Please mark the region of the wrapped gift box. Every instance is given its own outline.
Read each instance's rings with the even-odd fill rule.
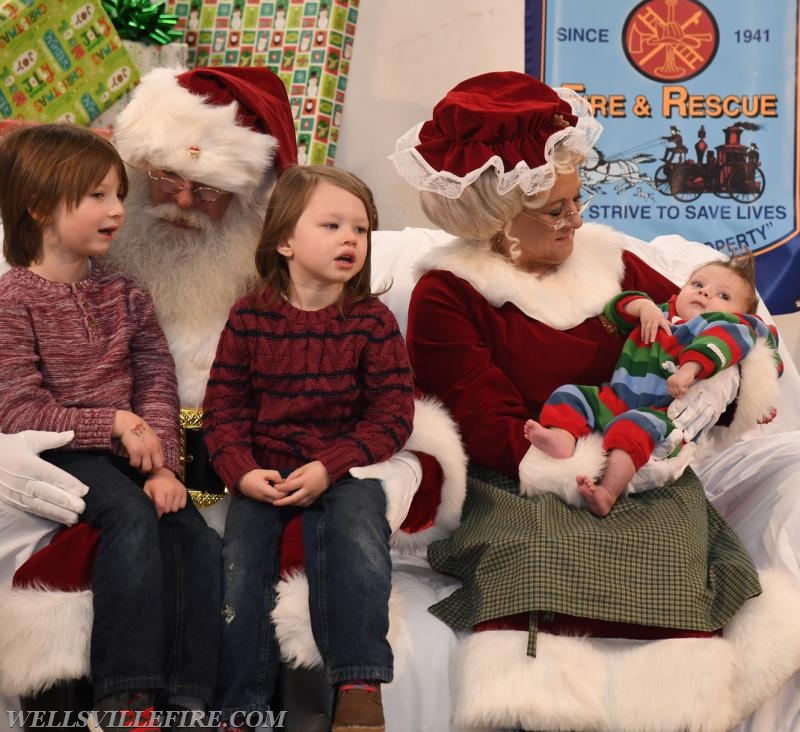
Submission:
[[[138,79],[138,72],[107,15],[98,0],[4,0],[0,5],[0,116],[42,122],[62,121],[86,124],[97,117],[132,87]]]
[[[178,28],[184,31],[184,39],[188,46],[190,67],[212,65],[267,66],[283,79],[290,97],[298,139],[298,150],[301,163],[332,164],[334,160],[358,13],[358,0],[167,0],[167,10],[179,16]]]

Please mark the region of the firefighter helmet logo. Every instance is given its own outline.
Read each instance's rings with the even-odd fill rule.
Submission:
[[[645,76],[658,82],[680,82],[694,77],[703,71],[712,61],[718,48],[719,34],[717,23],[706,7],[696,0],[646,0],[636,6],[628,16],[623,27],[623,48],[630,64]]]

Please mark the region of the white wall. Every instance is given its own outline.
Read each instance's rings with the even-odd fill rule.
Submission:
[[[524,70],[524,0],[364,0],[359,7],[358,23],[336,158],[337,164],[361,176],[374,190],[382,228],[396,230],[408,226],[430,226],[420,208],[416,192],[398,176],[387,156],[393,152],[396,139],[417,123],[429,119],[432,108],[450,88],[467,77],[494,70]],[[782,337],[796,363],[800,363],[800,317],[800,313],[777,317],[776,321]]]
[[[416,124],[429,119],[432,108],[448,90],[464,79],[487,71],[524,70],[524,0],[366,0],[360,4],[350,72],[348,80],[336,164],[363,177],[374,191],[382,229],[400,229],[406,226],[430,226],[419,206],[416,192],[399,177],[388,158],[398,137]]]

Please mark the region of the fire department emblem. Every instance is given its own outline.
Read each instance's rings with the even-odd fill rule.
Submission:
[[[718,48],[719,32],[716,20],[706,7],[696,0],[646,0],[637,5],[628,16],[624,24],[622,41],[625,54],[632,66],[645,76],[657,82],[680,82],[694,77],[703,71],[712,61]]]

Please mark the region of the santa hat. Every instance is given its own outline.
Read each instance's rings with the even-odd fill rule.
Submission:
[[[133,166],[147,162],[158,168],[174,172],[185,178],[237,194],[251,193],[264,180],[267,173],[279,172],[297,161],[295,130],[289,102],[283,82],[271,71],[262,67],[217,67],[191,70],[159,68],[147,74],[134,91],[130,102],[119,116],[115,130],[115,143],[122,157]]]
[[[517,185],[529,196],[552,187],[556,173],[553,152],[556,145],[565,146],[579,155],[586,155],[602,132],[602,126],[592,118],[589,105],[580,97],[569,89],[554,89],[526,74],[508,71],[488,73],[468,79],[450,90],[434,108],[431,119],[414,127],[398,140],[392,159],[399,174],[415,188],[455,199],[491,165],[498,174],[497,190],[502,196]]]

